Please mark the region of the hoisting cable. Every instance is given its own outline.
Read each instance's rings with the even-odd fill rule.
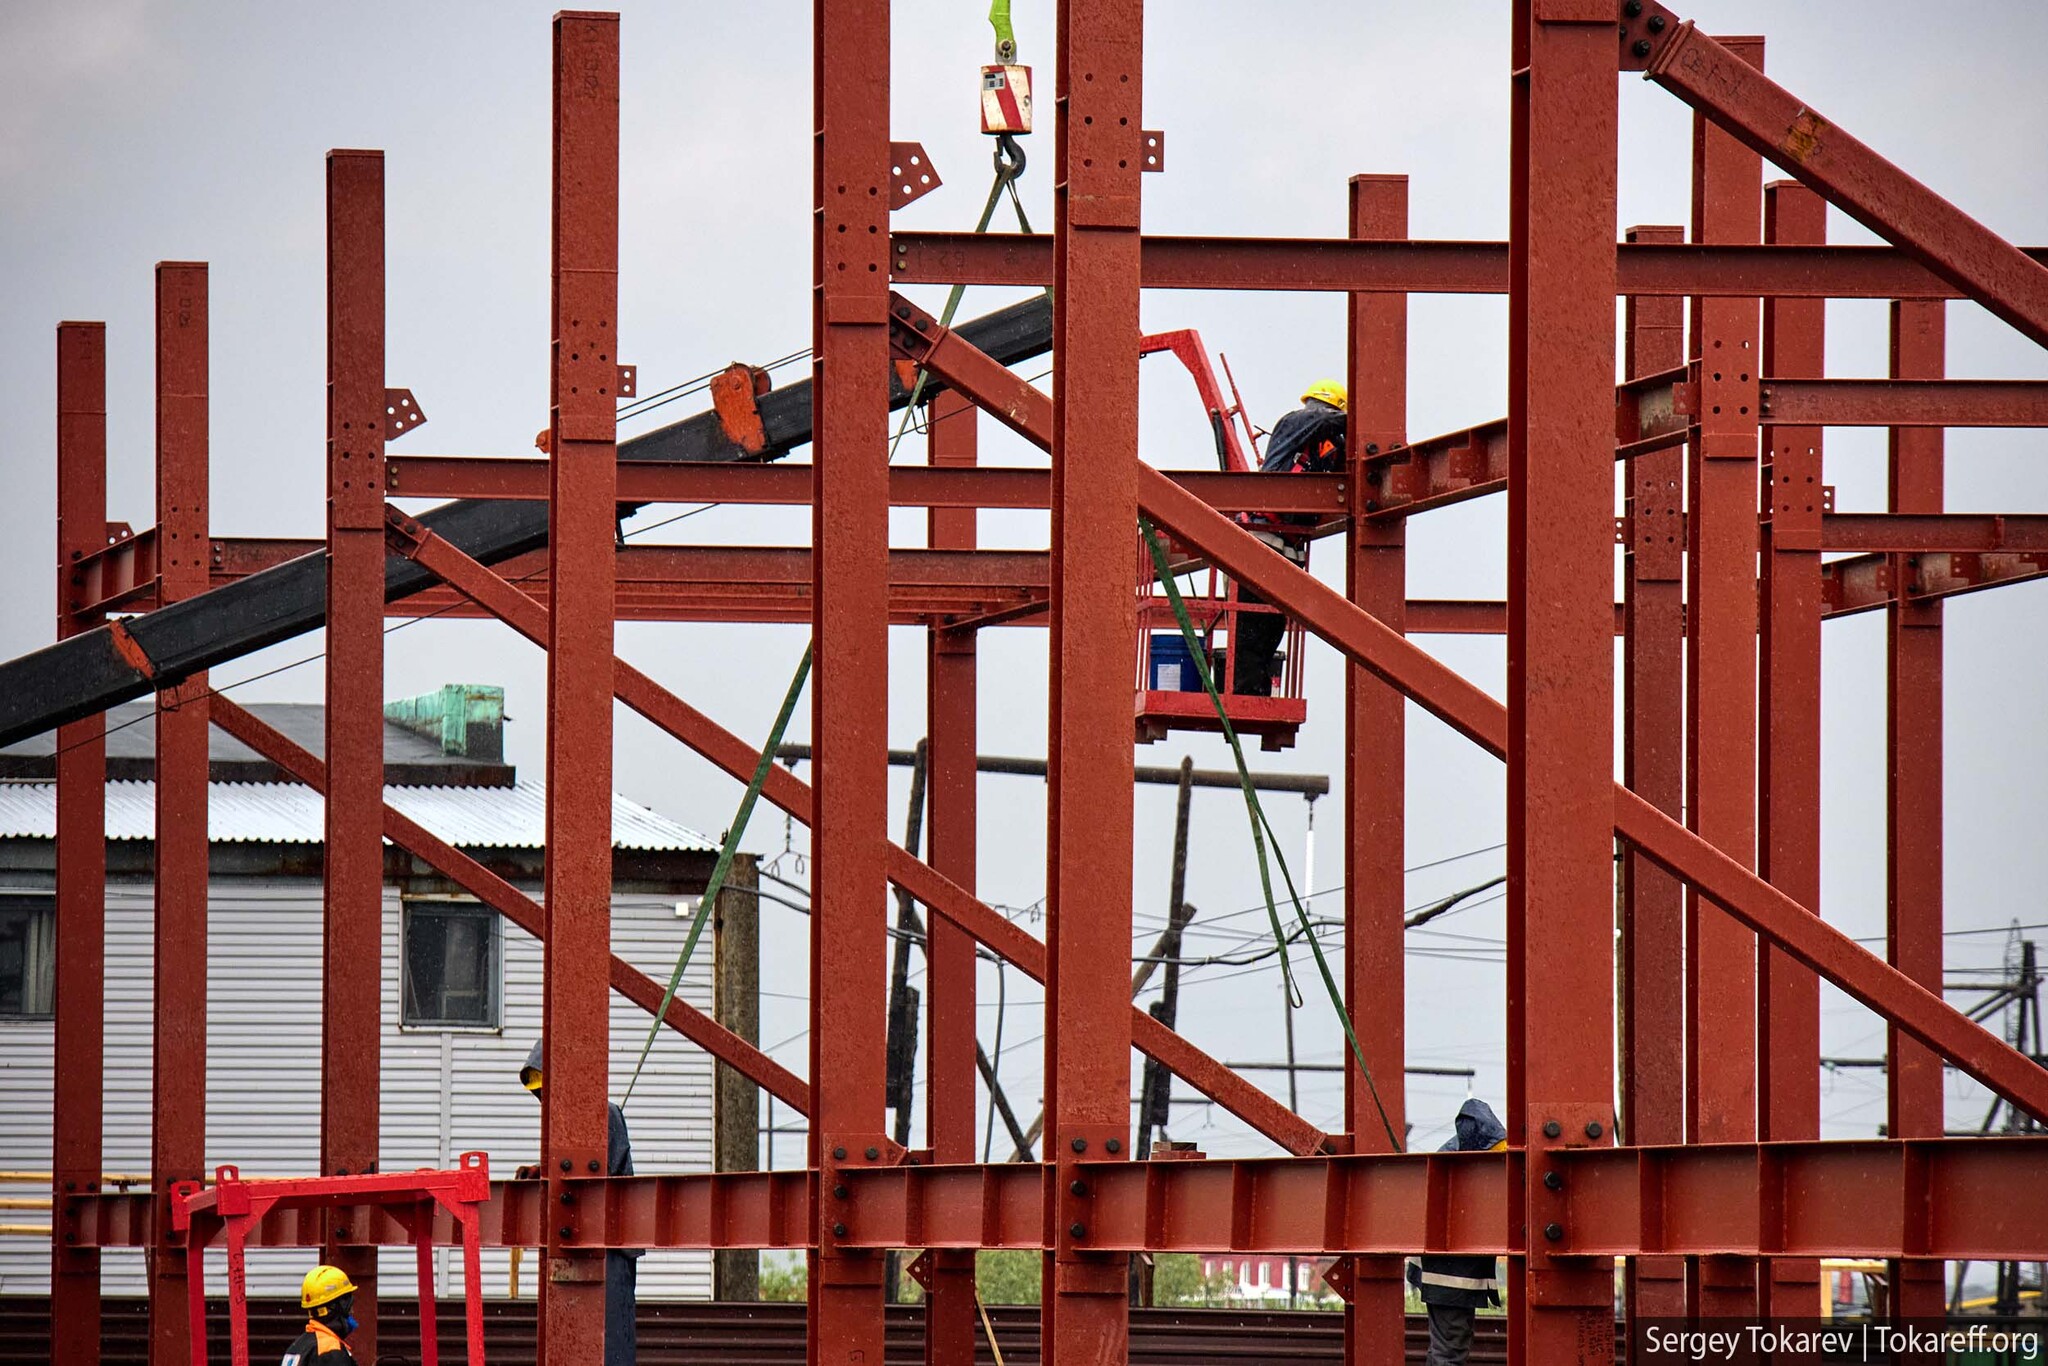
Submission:
[[[638,1057],[620,1105],[622,1110],[627,1105],[711,912],[718,899],[740,843],[808,677],[812,663],[812,644],[807,644],[733,821],[728,829],[679,956]]]
[[[1305,938],[1393,1151],[1405,1151],[1404,1145],[1394,1131],[1342,997],[1300,895],[1292,881],[1282,850],[1260,803],[1240,743],[1219,692],[1160,537],[1150,521],[1141,514],[1139,522],[1157,576],[1172,607],[1186,647],[1215,710],[1236,765],[1247,806],[1261,880],[1291,1008],[1302,1003],[1288,961],[1285,946],[1289,936],[1282,930],[1273,894],[1266,850],[1266,836],[1274,835],[1272,851]]]

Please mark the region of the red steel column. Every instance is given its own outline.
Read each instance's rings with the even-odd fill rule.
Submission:
[[[157,1194],[157,1244],[149,1251],[150,1359],[154,1366],[188,1362],[191,1349],[184,1252],[169,1247],[169,1190],[174,1182],[201,1180],[205,1172],[209,717],[206,674],[200,673],[157,695],[155,844],[154,1021],[152,1064],[152,1185]],[[210,574],[208,530],[208,273],[205,263],[164,262],[156,271],[157,529],[160,603],[166,605],[207,591]]]
[[[1627,531],[1624,553],[1624,781],[1631,789],[1674,818],[1681,818],[1684,798],[1684,459],[1682,449],[1672,447],[1631,458],[1625,472]],[[1622,1138],[1634,1146],[1683,1142],[1685,1073],[1684,904],[1681,883],[1631,847],[1622,859]],[[1676,296],[1630,296],[1626,301],[1626,373],[1632,378],[1668,370],[1685,362],[1684,300]],[[1684,1262],[1680,1257],[1638,1257],[1626,1263],[1627,1308],[1631,1319],[1678,1319],[1685,1313]],[[1684,230],[1676,226],[1638,226],[1626,231],[1630,243],[1680,243]]]
[[[809,1159],[820,1170],[809,1281],[808,1349],[811,1365],[879,1363],[884,1355],[883,1257],[838,1247],[845,1212],[836,1195],[838,1166],[873,1164],[890,1152],[884,1123],[886,1014],[888,791],[887,751],[888,331],[890,8],[886,0],[814,0],[814,109],[817,122],[813,321],[814,376],[813,625],[812,723],[815,760],[810,1079],[813,1087]]]
[[[928,820],[930,861],[937,871],[970,892],[975,888],[977,865],[977,633],[932,629],[928,647]],[[927,918],[927,1137],[936,1163],[976,1162],[976,964],[974,939],[943,916]],[[973,1252],[933,1252],[933,1282],[926,1310],[926,1361],[932,1366],[972,1366],[977,1338]],[[930,460],[934,467],[972,466],[977,463],[978,408],[949,389],[936,396],[929,410]],[[928,514],[929,544],[935,549],[973,549],[977,540],[977,511],[967,508],[932,508]]]
[[[1910,601],[1904,595],[1918,574],[1917,557],[1901,556],[1894,563],[1895,600],[1888,610],[1887,955],[1890,964],[1939,994],[1943,969],[1943,612],[1940,600]],[[1939,1137],[1945,1120],[1942,1058],[1890,1027],[1887,1132],[1893,1138]],[[1896,514],[1940,513],[1944,503],[1944,435],[1942,428],[1892,428],[1889,443],[1889,511]],[[1890,374],[1897,379],[1939,379],[1945,371],[1945,304],[1936,300],[1892,303]],[[1946,1309],[1941,1262],[1905,1261],[1894,1265],[1895,1315],[1938,1318]]]
[[[321,1171],[327,1174],[352,1174],[374,1169],[379,1152],[382,905],[383,672],[384,306],[383,153],[337,150],[328,155],[329,323],[327,637],[325,752],[329,783],[325,805],[325,885],[321,1076]],[[360,1357],[375,1360],[376,1255],[372,1250],[340,1246],[346,1227],[332,1215],[326,1257],[360,1285],[355,1312],[361,1325],[351,1343]]]
[[[1613,949],[1613,417],[1617,100],[1613,11],[1606,5],[1517,0],[1514,13],[1510,259],[1508,678],[1508,1126],[1511,1144],[1528,1146],[1521,1197],[1514,1203],[1509,1233],[1528,1253],[1509,1262],[1510,1361],[1610,1366],[1613,1359],[1612,1261],[1605,1258],[1554,1258],[1572,1236],[1560,1193],[1545,1186],[1548,1148],[1611,1142]]]
[[[1345,1068],[1346,1127],[1355,1152],[1390,1152],[1405,1132],[1404,1029],[1405,697],[1354,662],[1346,670],[1345,1000],[1380,1097],[1377,1105],[1355,1067]],[[1346,574],[1350,599],[1392,629],[1403,630],[1406,605],[1405,518],[1368,519],[1373,494],[1361,474],[1368,456],[1406,441],[1407,300],[1403,294],[1349,295],[1347,380],[1353,515]],[[1399,1366],[1405,1358],[1403,1266],[1399,1258],[1358,1258],[1345,1313],[1345,1360],[1348,1366]],[[1403,175],[1354,176],[1350,182],[1350,233],[1355,238],[1405,240],[1408,227],[1408,178]]]
[[[1115,1366],[1128,1359],[1127,1257],[1089,1252],[1089,1204],[1074,1161],[1128,1156],[1131,1067],[1129,959],[1132,919],[1134,753],[1130,705],[1135,676],[1140,154],[1143,0],[1060,0],[1054,264],[1054,343],[1057,368],[1052,439],[1047,1011],[1045,1067],[1048,1161],[1055,1164],[1047,1195],[1051,1241],[1045,1264],[1041,1343],[1047,1361]]]
[[[567,1252],[561,1242],[576,1220],[563,1180],[607,1172],[608,1082],[616,491],[619,43],[618,15],[564,12],[555,16],[549,569],[552,595],[548,642],[547,821],[542,1158],[553,1210],[539,1304],[538,1361],[544,1366],[577,1366],[600,1359],[605,1327],[604,1254]]]
[[[97,1193],[102,1168],[104,1035],[105,773],[104,715],[95,715],[57,728],[56,779],[53,1151],[52,1360],[91,1366],[100,1360],[100,1252],[72,1247],[82,1228],[69,1196]],[[57,330],[57,635],[61,639],[100,625],[100,614],[75,615],[82,585],[74,563],[106,545],[105,324],[65,321]]]
[[[1755,856],[1759,302],[1752,298],[1701,298],[1693,302],[1693,349],[1700,365],[1697,425],[1689,461],[1687,717],[1687,818],[1690,828],[1749,867]],[[1687,895],[1687,1137],[1694,1142],[1753,1142],[1756,1132],[1756,936],[1689,888]],[[1755,243],[1761,240],[1761,158],[1698,114],[1694,117],[1693,234],[1696,243]],[[1702,1315],[1751,1316],[1757,1307],[1754,1263],[1716,1258],[1697,1264],[1697,1308]],[[1722,39],[1730,50],[1759,69],[1764,61],[1761,38]]]
[[[1762,617],[1760,641],[1759,873],[1802,906],[1819,908],[1820,748],[1822,429],[1815,427],[1765,427],[1765,518],[1762,528]],[[1774,947],[1759,956],[1759,1137],[1769,1142],[1819,1137],[1819,988],[1817,975]],[[1763,314],[1763,373],[1794,378],[1823,376],[1824,300],[1766,299]],[[1786,246],[1825,243],[1826,202],[1796,181],[1778,181],[1765,188],[1765,239]],[[1804,1317],[1817,1313],[1820,1267],[1815,1259],[1772,1259],[1761,1287],[1767,1316]]]

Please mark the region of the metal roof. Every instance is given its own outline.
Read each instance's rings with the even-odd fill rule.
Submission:
[[[385,801],[454,846],[472,848],[545,848],[545,784],[522,780],[509,787],[386,786]],[[319,844],[323,841],[324,800],[317,792],[298,784],[209,783],[209,835],[212,842]],[[700,833],[614,793],[612,823],[615,849],[713,852],[717,847]],[[54,839],[55,831],[55,784],[47,782],[0,781],[0,838]],[[107,783],[106,820],[108,840],[153,840],[155,784],[119,781]]]

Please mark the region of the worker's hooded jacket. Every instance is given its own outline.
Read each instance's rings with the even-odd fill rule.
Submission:
[[[291,1345],[282,1357],[280,1366],[354,1366],[356,1360],[332,1328],[315,1320],[308,1320],[305,1331]]]
[[[1478,1307],[1498,1304],[1497,1261],[1493,1255],[1423,1255],[1418,1268],[1411,1265],[1408,1278],[1419,1287],[1421,1299],[1426,1305]],[[1466,1100],[1456,1117],[1454,1136],[1441,1146],[1440,1151],[1488,1151],[1506,1139],[1506,1129],[1487,1103],[1476,1098]]]
[[[629,1134],[623,1112],[615,1102],[608,1106],[608,1176],[629,1176],[634,1174]],[[543,1072],[543,1040],[536,1040],[521,1068],[522,1075],[528,1069]]]

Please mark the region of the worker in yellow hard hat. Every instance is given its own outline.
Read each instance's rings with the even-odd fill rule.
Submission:
[[[357,1287],[342,1269],[324,1264],[313,1268],[302,1281],[301,1306],[310,1314],[305,1330],[288,1348],[279,1366],[353,1366],[355,1359],[343,1342],[358,1326],[351,1312]]]
[[[1320,379],[1301,393],[1302,406],[1281,418],[1270,431],[1260,469],[1262,473],[1275,474],[1339,472],[1344,468],[1348,399],[1345,385],[1333,379]],[[1239,695],[1270,696],[1273,688],[1276,654],[1286,630],[1286,616],[1271,610],[1239,613],[1234,628],[1232,691]],[[1318,519],[1302,515],[1248,514],[1240,519],[1252,533],[1298,566],[1306,569],[1309,550],[1308,531]],[[1261,604],[1266,600],[1240,582],[1237,596],[1241,603]]]

